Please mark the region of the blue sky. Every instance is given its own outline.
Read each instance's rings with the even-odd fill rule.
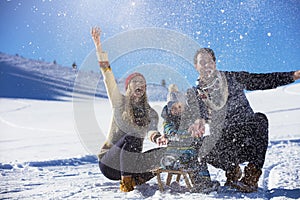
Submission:
[[[215,50],[218,61],[218,68],[225,70],[245,70],[253,72],[263,72],[295,70],[300,68],[300,0],[284,0],[268,1],[256,0],[224,1],[192,0],[188,1],[162,0],[119,0],[115,1],[107,0],[76,0],[72,1],[60,0],[0,0],[0,25],[1,29],[0,38],[0,51],[9,54],[18,54],[27,58],[39,59],[49,62],[56,60],[58,64],[70,67],[74,61],[80,66],[94,47],[90,35],[91,27],[97,25],[102,27],[104,41],[120,33],[146,27],[155,27],[173,30],[188,37],[197,42],[201,46],[210,47]],[[157,64],[162,61],[165,66],[169,62],[163,58],[158,59]],[[147,59],[142,63],[147,65]]]

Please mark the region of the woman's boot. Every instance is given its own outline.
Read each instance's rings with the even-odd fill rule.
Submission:
[[[131,176],[121,176],[120,189],[123,192],[129,192],[134,190],[134,186],[136,185],[133,177]]]

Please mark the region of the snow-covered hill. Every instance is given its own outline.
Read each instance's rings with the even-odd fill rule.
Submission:
[[[180,182],[182,187],[167,187],[165,192],[159,192],[156,177],[128,193],[120,193],[119,188],[119,182],[106,179],[99,170],[95,153],[84,139],[85,135],[78,131],[75,118],[74,109],[75,103],[71,101],[72,96],[84,96],[93,98],[93,113],[96,118],[96,122],[103,133],[107,132],[111,114],[110,104],[106,98],[101,98],[101,95],[105,96],[105,92],[101,86],[102,81],[98,73],[86,72],[86,78],[81,88],[74,93],[73,86],[77,73],[71,69],[18,57],[0,54],[0,199],[154,199],[271,199],[300,199],[300,109],[300,84],[293,84],[272,90],[247,93],[248,98],[255,111],[266,113],[270,123],[270,140],[262,176],[259,182],[259,191],[251,194],[223,191],[207,194],[189,193],[184,186],[184,182]],[[223,184],[226,178],[223,171],[209,166],[212,178],[219,181]],[[152,101],[151,105],[160,113],[165,101]],[[152,95],[157,94],[162,95],[164,90],[159,86],[152,85]],[[93,80],[98,82],[97,91],[98,96],[94,99],[94,91],[89,88]],[[144,148],[149,149],[156,146],[146,140]],[[100,146],[103,141],[99,141],[91,137],[96,146]],[[90,120],[92,116],[81,116],[85,119]],[[165,173],[162,178],[166,180]]]
[[[62,66],[52,63],[48,63],[24,58],[20,56],[14,56],[0,53],[0,97],[9,98],[21,98],[45,100],[71,100],[78,97],[82,98],[100,97],[106,98],[107,96],[104,85],[102,76],[96,65],[95,70],[85,71]],[[158,84],[149,83],[148,86],[147,91],[149,99],[153,101],[162,100],[166,100],[167,88],[166,88]],[[121,92],[123,90],[124,80],[118,80]]]

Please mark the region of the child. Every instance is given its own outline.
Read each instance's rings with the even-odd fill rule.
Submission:
[[[185,168],[192,171],[190,174],[194,187],[192,189],[196,192],[201,192],[206,193],[217,189],[219,185],[220,185],[218,181],[211,181],[210,174],[208,170],[206,162],[199,162],[198,159],[197,153],[202,143],[203,137],[192,137],[190,133],[187,131],[192,117],[192,113],[188,106],[184,102],[180,101],[174,95],[173,97],[162,110],[161,117],[164,119],[163,124],[164,133],[168,138],[170,142],[168,143],[169,153],[173,154],[179,154],[178,158],[180,167],[177,160],[177,166],[172,166],[174,170],[174,168],[179,168],[183,166]]]

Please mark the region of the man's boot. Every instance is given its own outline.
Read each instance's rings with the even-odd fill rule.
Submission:
[[[241,180],[240,182],[247,186],[241,189],[244,192],[252,192],[257,191],[258,187],[258,182],[260,177],[262,173],[262,170],[258,168],[255,164],[251,163],[250,163],[245,167],[244,172],[244,176]]]
[[[238,164],[233,170],[227,170],[225,173],[225,175],[227,179],[224,185],[227,186],[231,187],[242,177],[242,173],[241,169]]]
[[[233,181],[230,186],[239,190],[239,191],[249,193],[257,191],[259,178],[260,177],[262,173],[261,169],[260,169],[255,165],[251,163],[250,163],[245,167],[244,172],[244,177],[239,181]]]

